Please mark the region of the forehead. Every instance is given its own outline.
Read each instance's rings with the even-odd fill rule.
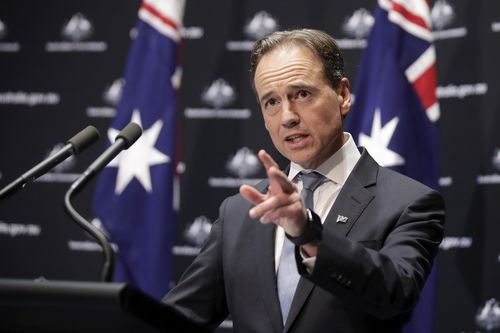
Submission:
[[[276,48],[263,56],[260,61],[256,69],[255,76],[255,85],[257,89],[260,87],[276,80],[284,80],[307,76],[323,75],[321,60],[311,50],[304,46],[294,45],[284,45]]]
[[[256,73],[260,71],[264,68],[267,69],[268,67],[273,68],[278,68],[286,65],[297,60],[306,61],[308,65],[315,64],[322,67],[321,61],[317,55],[311,50],[305,46],[294,44],[289,43],[278,46],[261,57],[256,69]]]

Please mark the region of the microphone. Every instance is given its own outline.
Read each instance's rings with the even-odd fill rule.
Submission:
[[[0,199],[12,194],[21,188],[25,188],[28,183],[32,182],[42,175],[67,158],[72,155],[76,155],[87,148],[99,139],[100,135],[97,129],[92,126],[88,126],[67,141],[65,146],[57,152],[35,166],[23,174],[17,179],[6,186],[0,191]]]
[[[86,182],[89,180],[103,168],[115,157],[123,150],[128,149],[142,134],[142,130],[140,126],[133,122],[131,122],[124,128],[122,130],[117,136],[114,143],[100,156],[90,165],[80,178],[81,182]],[[77,181],[71,186],[76,186],[78,179]]]
[[[72,197],[83,189],[84,185],[88,183],[92,178],[123,150],[128,149],[142,134],[142,130],[140,126],[135,123],[131,122],[117,135],[115,142],[98,157],[69,188],[65,195],[64,202],[66,211],[75,221],[79,225],[86,231],[96,239],[103,249],[104,257],[104,262],[101,276],[101,280],[105,282],[110,282],[113,276],[114,264],[114,253],[109,241],[102,231],[97,228],[79,214],[73,207],[71,201]]]

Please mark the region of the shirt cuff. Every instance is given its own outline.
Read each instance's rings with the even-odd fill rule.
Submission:
[[[308,273],[311,274],[314,269],[316,260],[316,256],[310,257],[305,252],[300,246],[299,248],[299,252],[302,258],[302,264],[305,266]]]

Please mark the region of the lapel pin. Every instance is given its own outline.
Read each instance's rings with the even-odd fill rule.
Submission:
[[[338,214],[336,221],[338,223],[347,223],[348,219],[348,217]]]

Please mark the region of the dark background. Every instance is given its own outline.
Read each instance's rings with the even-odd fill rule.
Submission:
[[[475,317],[489,299],[500,300],[500,130],[500,79],[500,3],[496,1],[441,0],[434,5],[448,6],[448,15],[436,15],[434,22],[437,54],[438,87],[441,109],[441,185],[448,209],[445,237],[440,252],[436,322],[436,332],[475,332],[486,330],[476,323]],[[234,193],[242,182],[263,177],[262,170],[252,168],[252,156],[261,148],[267,149],[284,165],[268,138],[248,80],[248,51],[227,49],[255,38],[245,33],[245,26],[262,10],[281,28],[311,27],[325,30],[346,44],[363,44],[343,29],[346,20],[362,7],[372,13],[376,1],[333,2],[328,0],[302,1],[239,1],[219,0],[215,1],[187,1],[181,59],[184,71],[179,97],[180,170],[180,205],[176,247],[172,250],[176,257],[176,274],[177,278],[193,258],[200,244],[185,235],[193,221],[214,221],[223,198]],[[140,1],[25,1],[1,0],[0,6],[0,87],[0,183],[2,187],[46,157],[53,148],[87,125],[93,124],[105,135],[115,106],[102,97],[112,83],[122,77]],[[99,280],[102,255],[93,242],[63,211],[63,197],[70,184],[104,148],[104,135],[101,142],[17,194],[0,203],[0,277],[59,280]],[[46,52],[48,42],[72,43],[60,31],[76,13],[80,13],[91,23],[92,33],[78,41],[88,50],[76,52]],[[202,98],[204,91],[218,79],[223,79],[233,89],[232,100],[215,106]],[[362,49],[344,48],[347,72],[354,88]],[[91,204],[94,185],[93,181],[74,201],[76,207],[87,219],[92,220]],[[32,106],[26,101],[9,102],[8,93],[42,93],[49,100]],[[239,165],[239,174],[227,166],[238,151],[247,153],[244,165]],[[192,118],[190,111],[205,110],[219,115],[214,117]],[[105,45],[104,51],[88,51],[90,43]],[[222,326],[231,327],[228,320]]]

